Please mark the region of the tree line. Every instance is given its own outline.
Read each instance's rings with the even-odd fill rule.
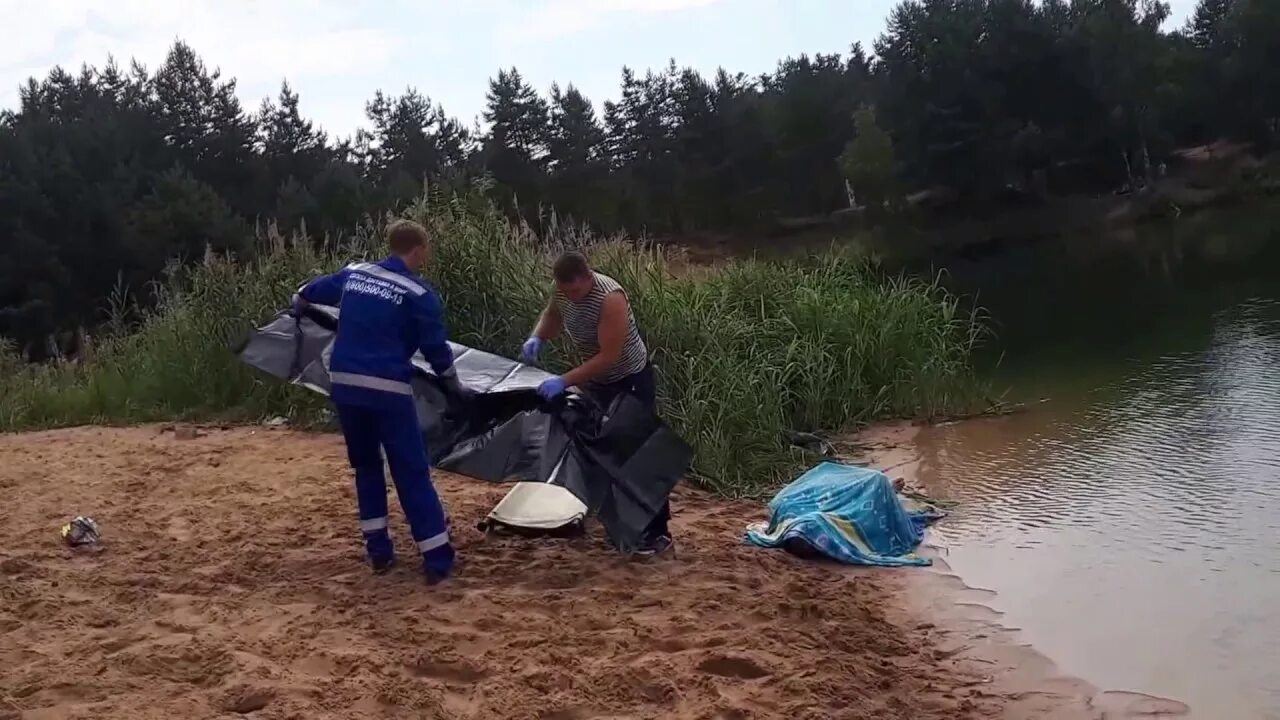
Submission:
[[[710,78],[675,63],[642,73],[624,67],[617,100],[596,105],[571,84],[540,93],[514,68],[500,70],[488,85],[483,129],[467,127],[418,90],[376,94],[366,105],[367,126],[349,138],[330,138],[299,112],[299,96],[287,85],[252,111],[239,103],[234,79],[223,77],[180,41],[153,72],[137,64],[55,70],[22,86],[19,107],[0,115],[0,333],[38,355],[47,337],[100,320],[103,305],[126,288],[137,298],[171,261],[196,258],[206,251],[251,253],[255,231],[270,221],[313,237],[340,236],[368,217],[416,198],[424,182],[465,183],[480,177],[494,200],[536,226],[551,215],[602,230],[681,234],[765,226],[779,219],[828,213],[857,204],[875,210],[890,207],[909,192],[941,186],[961,195],[967,207],[995,211],[1009,192],[1098,192],[1143,182],[1175,147],[1229,137],[1270,151],[1280,137],[1280,4],[1272,0],[1202,0],[1185,27],[1166,29],[1170,6],[1154,0],[908,0],[895,7],[873,49],[783,59],[772,72],[754,77],[721,69]]]

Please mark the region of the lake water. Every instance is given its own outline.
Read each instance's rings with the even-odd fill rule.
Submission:
[[[921,434],[922,480],[933,494],[960,501],[959,509],[931,535],[947,563],[967,584],[996,591],[989,604],[1064,670],[1104,689],[1137,691],[1187,702],[1197,718],[1280,719],[1280,226],[1274,209],[1252,208],[1190,218],[1123,237],[1053,240],[952,271],[957,288],[980,291],[979,302],[989,308],[999,336],[989,348],[997,385],[1030,409],[1012,416],[929,429]]]

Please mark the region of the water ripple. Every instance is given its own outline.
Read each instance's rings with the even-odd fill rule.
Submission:
[[[1280,661],[1280,411],[1280,304],[1258,300],[1218,314],[1208,345],[1199,352],[1165,353],[1153,359],[1132,361],[1111,382],[1010,417],[933,429],[922,433],[923,479],[937,495],[960,501],[960,510],[944,525],[951,565],[971,583],[996,588],[1012,619],[1049,645],[1050,654],[1103,687],[1125,686],[1182,698],[1193,696],[1247,716],[1280,715],[1280,696],[1273,681]]]

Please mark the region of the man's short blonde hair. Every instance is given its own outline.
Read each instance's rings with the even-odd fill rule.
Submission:
[[[427,247],[430,242],[430,233],[424,226],[411,220],[401,219],[390,224],[387,229],[388,244],[392,253],[398,255],[405,255],[420,247]]]

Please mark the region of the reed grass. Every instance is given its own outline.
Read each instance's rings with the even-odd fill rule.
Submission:
[[[770,488],[813,460],[787,442],[793,431],[838,431],[879,419],[960,414],[982,408],[985,388],[972,371],[970,358],[983,326],[935,283],[881,275],[864,260],[836,251],[783,261],[733,260],[711,272],[676,273],[663,251],[617,238],[596,238],[578,228],[558,227],[553,220],[542,234],[513,223],[475,197],[433,195],[421,199],[404,213],[432,228],[437,242],[428,274],[444,295],[452,337],[458,342],[513,357],[548,296],[547,259],[561,247],[586,248],[597,266],[625,286],[657,367],[663,416],[695,447],[697,478],[710,489],[729,495],[751,495]],[[105,329],[78,360],[31,365],[9,352],[0,354],[0,430],[20,430],[95,423],[123,424],[161,420],[254,421],[281,414],[303,424],[318,421],[326,405],[321,397],[258,375],[230,351],[240,338],[279,309],[303,280],[355,259],[380,256],[380,226],[370,222],[340,244],[285,238],[268,227],[253,258],[207,256],[189,267],[173,267],[145,311],[118,299]],[[549,369],[562,369],[574,358],[561,346],[551,356]]]

